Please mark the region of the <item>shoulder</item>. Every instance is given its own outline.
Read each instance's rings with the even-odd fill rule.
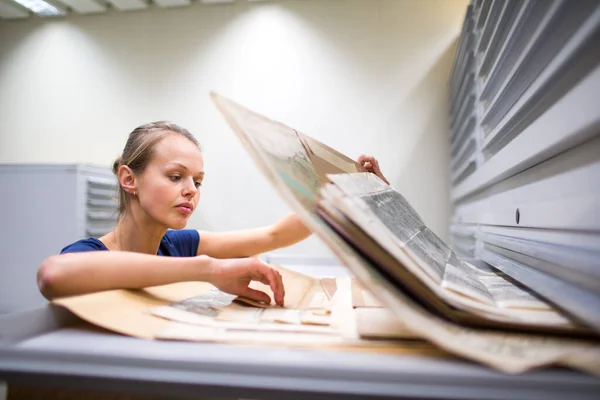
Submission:
[[[99,240],[95,238],[86,238],[88,239],[83,239],[66,246],[61,250],[60,254],[69,253],[81,252],[96,251],[108,251],[108,248]]]
[[[196,256],[197,254],[200,236],[198,231],[193,229],[184,229],[180,230],[168,230],[162,238],[159,250],[160,255],[176,256],[185,257]]]

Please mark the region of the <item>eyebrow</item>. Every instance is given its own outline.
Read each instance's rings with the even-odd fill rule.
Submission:
[[[188,167],[181,163],[177,162],[172,162],[165,165],[168,166],[172,166],[174,165],[180,167],[185,170],[188,171],[189,169]],[[205,175],[204,171],[200,171],[196,174],[199,175],[205,176],[203,175]]]

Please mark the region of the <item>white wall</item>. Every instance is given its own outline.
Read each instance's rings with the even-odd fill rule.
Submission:
[[[139,124],[160,119],[172,120],[190,129],[203,144],[207,175],[198,212],[188,227],[212,230],[225,230],[259,226],[273,222],[290,211],[256,169],[207,96],[212,89],[316,138],[354,158],[361,153],[375,154],[393,185],[404,193],[428,225],[445,239],[449,214],[448,190],[447,81],[467,0],[289,0],[274,2],[210,6],[196,4],[190,7],[97,15],[0,22],[0,162],[84,162],[108,166],[121,151],[128,133]],[[325,256],[331,254],[313,238],[301,244],[281,251],[281,255],[304,253]]]

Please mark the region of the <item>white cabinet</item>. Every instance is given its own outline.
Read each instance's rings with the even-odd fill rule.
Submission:
[[[101,236],[113,229],[117,219],[116,179],[109,169],[84,165],[2,164],[0,168],[0,314],[35,308],[42,305],[47,301],[39,294],[36,282],[37,269],[43,260],[50,255],[58,254],[64,246],[82,238]]]

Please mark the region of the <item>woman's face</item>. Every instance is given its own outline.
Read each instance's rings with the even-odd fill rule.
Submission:
[[[147,214],[160,224],[173,229],[181,229],[185,227],[189,218],[199,202],[200,194],[200,186],[204,176],[203,157],[198,147],[188,139],[178,134],[170,134],[155,145],[153,156],[143,173],[138,177],[137,188],[139,201],[142,208]]]

